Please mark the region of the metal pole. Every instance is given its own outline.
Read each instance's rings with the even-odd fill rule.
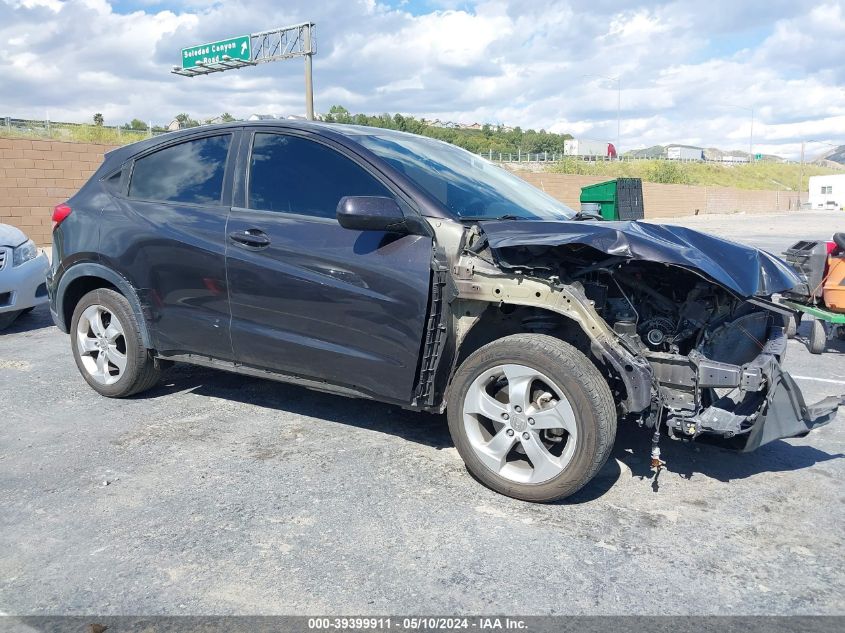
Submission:
[[[620,131],[621,109],[621,76],[617,80],[617,136],[616,151],[617,159],[621,156],[620,141]]]
[[[755,109],[751,108],[751,124],[749,146],[749,159],[751,163],[754,159],[753,146],[753,138],[754,116],[754,110]]]
[[[305,59],[305,81],[306,103],[306,118],[309,120],[314,120],[313,90],[312,69],[312,24],[310,24],[304,29],[305,39],[305,48],[306,52]]]
[[[802,141],[801,146],[801,159],[800,180],[798,190],[798,203],[800,209],[801,201],[801,194],[803,189],[804,173],[805,151],[805,143],[806,142]]]

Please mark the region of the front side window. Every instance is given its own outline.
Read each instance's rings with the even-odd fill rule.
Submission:
[[[192,140],[160,150],[135,161],[129,188],[129,197],[139,199],[197,204],[220,204],[222,194],[225,168],[232,137],[227,134]]]
[[[258,210],[284,212],[326,218],[335,218],[338,202],[345,196],[392,196],[389,190],[361,167],[338,152],[324,145],[304,138],[271,133],[255,133],[250,164],[249,187],[249,207]]]

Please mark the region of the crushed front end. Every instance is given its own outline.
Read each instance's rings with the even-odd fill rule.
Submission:
[[[675,351],[656,351],[647,347],[641,351],[654,371],[658,402],[665,414],[665,423],[671,436],[693,438],[705,436],[734,449],[749,451],[776,439],[806,435],[811,430],[829,422],[835,417],[841,398],[832,396],[813,406],[807,406],[799,389],[790,375],[781,368],[787,341],[782,316],[776,312],[764,309],[751,310],[704,333],[701,342],[684,355]]]
[[[543,277],[582,296],[594,313],[606,324],[613,341],[596,339],[593,344],[618,346],[651,369],[651,401],[641,410],[628,408],[623,413],[659,430],[664,424],[671,436],[683,439],[701,438],[746,452],[779,438],[801,436],[833,419],[844,398],[835,395],[809,407],[792,378],[781,367],[787,344],[785,330],[787,311],[771,301],[771,294],[791,288],[798,280],[783,262],[762,251],[686,229],[639,223],[532,222],[485,223],[481,226],[497,265],[504,271],[527,277]]]

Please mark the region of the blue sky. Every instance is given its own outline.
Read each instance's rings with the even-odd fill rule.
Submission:
[[[616,86],[593,75],[621,77],[621,149],[677,142],[729,149],[747,149],[753,107],[755,150],[796,157],[802,139],[845,144],[845,11],[842,0],[732,0],[643,2],[639,0],[239,0],[205,2],[198,0],[0,0],[0,116],[44,117],[84,122],[100,111],[111,124],[137,117],[165,124],[179,111],[204,119],[225,111],[244,117],[253,113],[302,114],[302,62],[298,60],[188,80],[168,73],[183,46],[308,20],[316,22],[318,53],[314,59],[315,107],[323,113],[336,103],[356,112],[395,112],[462,122],[487,122],[572,133],[578,137],[614,141],[616,134]]]

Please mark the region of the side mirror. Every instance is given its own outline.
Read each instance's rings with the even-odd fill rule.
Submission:
[[[365,231],[382,231],[402,233],[408,233],[404,215],[396,202],[393,198],[373,196],[345,196],[338,203],[336,214],[339,224],[346,229]]]

